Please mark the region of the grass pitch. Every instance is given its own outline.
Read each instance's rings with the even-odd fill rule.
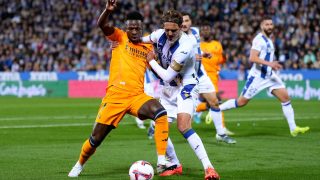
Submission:
[[[238,141],[236,145],[229,145],[222,143],[217,143],[214,137],[215,133],[213,124],[207,125],[204,122],[200,124],[193,124],[193,127],[201,137],[210,158],[223,180],[244,180],[251,179],[255,180],[274,179],[320,179],[320,101],[307,101],[293,100],[292,102],[295,112],[297,124],[301,126],[310,126],[311,130],[307,133],[294,138],[290,136],[287,123],[283,117],[280,104],[276,99],[271,100],[254,100],[246,107],[225,112],[226,126],[237,134],[233,137]],[[16,98],[6,98],[0,97],[0,179],[68,179],[67,175],[78,158],[82,143],[89,137],[96,114],[100,103],[99,99]],[[146,160],[156,166],[156,154],[154,142],[147,138],[146,131],[137,128],[132,117],[126,115],[119,127],[110,134],[89,161],[79,179],[128,179],[128,171],[131,164],[138,159]],[[155,176],[155,179],[177,179],[188,180],[203,179],[204,174],[201,164],[185,140],[178,132],[174,123],[170,130],[170,136],[175,146],[177,154],[183,165],[184,171],[182,176],[177,176],[162,178]]]

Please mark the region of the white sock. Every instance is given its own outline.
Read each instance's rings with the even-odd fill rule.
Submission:
[[[237,100],[235,99],[230,99],[220,105],[219,107],[221,111],[227,110],[231,109],[236,108],[238,107],[237,102]]]
[[[280,103],[283,105],[282,106],[283,113],[287,120],[290,130],[291,131],[293,131],[296,127],[296,125],[294,117],[294,111],[293,109],[290,101],[284,103]]]
[[[201,161],[204,168],[205,169],[207,169],[209,167],[213,167],[207,155],[206,151],[202,142],[199,136],[192,130],[194,129],[189,129],[184,135],[184,136],[187,140],[189,144],[197,156]]]
[[[221,109],[216,109],[210,108],[210,111],[209,111],[214,123],[214,125],[216,129],[217,134],[221,135],[225,134],[223,127],[222,120],[222,114],[220,110]]]
[[[178,159],[175,151],[174,146],[170,138],[169,137],[167,143],[168,141],[168,143],[166,151],[166,155],[172,163],[178,165],[179,167],[180,163]]]
[[[135,118],[137,125],[144,125],[144,121],[141,120],[137,117]]]
[[[157,164],[165,165],[166,161],[165,159],[165,155],[158,155],[158,159]]]

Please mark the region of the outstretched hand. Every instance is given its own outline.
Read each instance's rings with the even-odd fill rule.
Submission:
[[[117,0],[108,0],[106,5],[106,9],[112,11],[116,8],[117,4]]]

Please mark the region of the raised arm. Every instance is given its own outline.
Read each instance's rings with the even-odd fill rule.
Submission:
[[[98,20],[97,24],[103,32],[105,36],[109,36],[109,35],[113,34],[114,30],[114,27],[109,25],[109,15],[112,13],[116,6],[117,0],[108,0],[106,4],[106,8],[104,10],[101,14]]]

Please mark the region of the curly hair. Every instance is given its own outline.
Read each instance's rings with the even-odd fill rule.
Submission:
[[[180,12],[176,10],[172,9],[167,11],[163,14],[163,15],[161,19],[162,23],[169,22],[175,23],[179,25],[180,26],[182,25],[183,19],[183,18]]]

